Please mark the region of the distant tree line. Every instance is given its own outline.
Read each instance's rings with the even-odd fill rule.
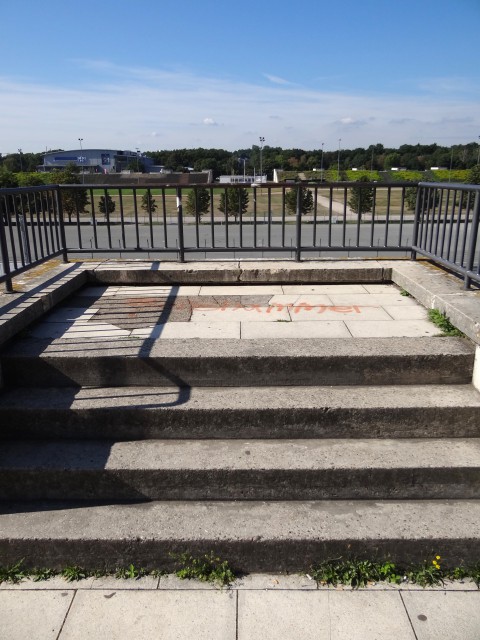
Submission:
[[[212,170],[214,178],[221,175],[242,174],[252,175],[260,173],[260,164],[269,179],[273,179],[273,169],[301,172],[322,169],[332,169],[343,171],[353,168],[369,171],[384,171],[396,167],[416,171],[428,170],[432,167],[442,167],[454,170],[469,169],[478,164],[480,146],[476,141],[467,144],[446,147],[435,144],[423,145],[402,145],[397,148],[385,147],[381,144],[371,145],[367,148],[343,149],[324,152],[320,149],[306,150],[296,148],[286,149],[264,145],[260,162],[260,149],[258,145],[232,152],[221,149],[209,149],[203,148],[149,151],[144,154],[151,157],[156,165],[163,165],[166,169],[177,172]],[[43,162],[43,153],[21,153],[0,155],[0,170],[16,174],[33,173]],[[131,167],[136,170],[136,163]]]

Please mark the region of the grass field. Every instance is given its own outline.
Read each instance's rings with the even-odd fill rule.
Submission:
[[[253,216],[255,200],[256,204],[257,215],[262,216],[267,215],[270,209],[272,216],[282,216],[283,200],[283,188],[273,188],[269,190],[265,188],[256,188],[254,195],[252,188],[248,190],[249,200],[245,216]],[[157,209],[151,214],[155,220],[161,220],[164,215],[168,217],[177,215],[176,189],[164,189],[165,211],[163,207],[162,189],[150,189],[151,194]],[[125,220],[133,220],[135,212],[133,189],[122,189],[122,201]],[[317,216],[328,216],[329,210],[330,189],[317,188]],[[376,216],[386,216],[388,197],[388,188],[378,187],[376,191]],[[337,216],[342,214],[345,195],[344,189],[334,189],[332,190],[333,214]],[[401,210],[401,189],[392,188],[390,192],[390,214],[399,215]],[[137,211],[139,218],[148,220],[148,211],[142,210],[142,197],[147,192],[146,188],[135,189],[137,205]],[[92,189],[89,195],[93,195],[95,214],[101,220],[103,215],[100,211],[100,200],[106,192],[102,189]],[[118,189],[112,188],[107,191],[115,205],[115,209],[111,216],[116,217],[120,216],[120,197]],[[225,216],[219,209],[222,189],[216,188],[214,194],[214,214],[215,218]],[[182,189],[183,197],[184,215],[188,215],[185,209],[186,199],[190,189]],[[91,216],[91,206],[87,206],[86,216]],[[210,211],[203,217],[204,221],[210,217]],[[286,216],[293,215],[286,211]],[[349,191],[345,197],[349,199]]]

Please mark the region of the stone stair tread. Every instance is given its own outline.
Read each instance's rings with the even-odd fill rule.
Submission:
[[[2,355],[3,358],[19,357],[90,358],[107,357],[138,358],[207,358],[211,359],[251,357],[261,360],[267,357],[289,357],[294,358],[311,357],[394,356],[463,355],[473,357],[474,347],[468,340],[455,337],[425,337],[351,338],[347,340],[342,338],[314,338],[306,340],[292,339],[198,339],[197,340],[121,338],[110,339],[53,339],[19,338],[5,348]]]
[[[74,563],[89,567],[135,562],[139,566],[160,567],[172,565],[171,552],[208,553],[212,550],[225,558],[238,570],[306,570],[312,562],[344,555],[360,554],[370,559],[387,554],[394,560],[423,560],[438,552],[452,564],[473,556],[480,540],[480,500],[412,500],[392,501],[362,500],[318,501],[259,502],[217,501],[183,502],[179,501],[87,506],[70,502],[13,502],[2,508],[0,518],[0,556],[16,559],[23,558],[26,565],[38,566],[39,558],[45,566],[59,567]]]
[[[226,387],[193,387],[179,397],[182,390],[150,387],[96,387],[26,388],[5,389],[0,396],[0,412],[7,410],[48,410],[99,411],[124,409],[187,412],[193,409],[200,411],[220,411],[250,409],[257,411],[262,410],[313,408],[317,410],[339,408],[385,408],[392,409],[408,407],[413,409],[427,407],[475,407],[480,409],[480,393],[470,384],[460,385],[419,385],[345,386],[302,386]]]
[[[120,472],[181,471],[198,473],[240,471],[278,472],[289,471],[328,471],[333,474],[340,470],[395,469],[450,469],[480,469],[480,438],[456,439],[353,439],[347,440],[325,439],[269,440],[153,440],[122,442],[96,441],[26,441],[4,442],[0,452],[0,472],[11,471],[45,470],[61,472],[90,471]]]

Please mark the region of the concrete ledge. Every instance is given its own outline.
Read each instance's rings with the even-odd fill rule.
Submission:
[[[468,337],[477,344],[480,344],[480,290],[464,290],[462,281],[439,267],[427,262],[403,261],[388,262],[391,267],[391,280],[410,294],[419,302],[428,309],[435,309],[446,314],[450,321]]]
[[[0,297],[0,346],[19,333],[88,282],[87,272],[81,264],[76,263],[72,264],[63,264],[53,268],[46,276],[32,279],[24,291],[12,294],[5,294]]]
[[[170,263],[154,262],[149,263],[132,261],[122,263],[107,261],[96,268],[89,271],[89,281],[98,284],[231,284],[286,283],[293,284],[316,283],[381,283],[390,279],[390,268],[385,269],[378,260],[327,261],[323,262],[307,261],[299,263],[288,261],[270,260],[260,261],[249,261],[207,262]]]

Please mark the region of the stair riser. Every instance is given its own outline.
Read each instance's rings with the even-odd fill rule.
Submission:
[[[480,421],[478,415],[478,407],[432,407],[422,408],[340,409],[327,407],[295,409],[284,409],[188,410],[154,408],[150,409],[92,409],[88,410],[6,409],[0,412],[0,440],[21,438],[36,439],[58,438],[67,439],[109,439],[117,441],[155,439],[203,439],[214,438],[229,439],[260,438],[264,439],[303,438],[441,438],[480,437]]]
[[[197,386],[218,387],[239,386],[243,387],[280,385],[297,386],[352,385],[469,384],[472,378],[473,356],[462,353],[445,355],[361,356],[291,357],[185,358],[128,358],[120,356],[91,358],[73,357],[53,357],[29,358],[5,357],[1,363],[5,386],[37,387],[72,387],[76,386],[113,387],[128,386],[157,387],[186,387]]]
[[[445,539],[434,537],[427,539],[407,539],[400,536],[387,541],[371,539],[360,540],[356,538],[324,541],[298,540],[274,540],[253,538],[248,540],[225,542],[206,537],[202,540],[117,540],[92,538],[87,540],[65,539],[12,539],[0,542],[0,561],[3,566],[12,565],[22,558],[24,567],[38,567],[40,562],[45,566],[59,570],[68,566],[77,565],[92,570],[126,567],[131,564],[148,570],[157,569],[172,571],[179,567],[174,557],[186,552],[195,557],[201,557],[212,552],[217,556],[228,561],[230,567],[239,572],[308,572],[313,565],[336,558],[351,558],[383,561],[388,560],[404,566],[421,563],[441,552],[443,557],[448,559],[448,567],[461,566],[465,561],[478,559],[478,539]]]
[[[88,501],[201,500],[339,500],[474,499],[480,498],[480,468],[400,469],[356,469],[300,470],[278,469],[270,471],[258,470],[171,471],[147,470],[84,471],[2,470],[0,482],[0,500],[83,500]]]

